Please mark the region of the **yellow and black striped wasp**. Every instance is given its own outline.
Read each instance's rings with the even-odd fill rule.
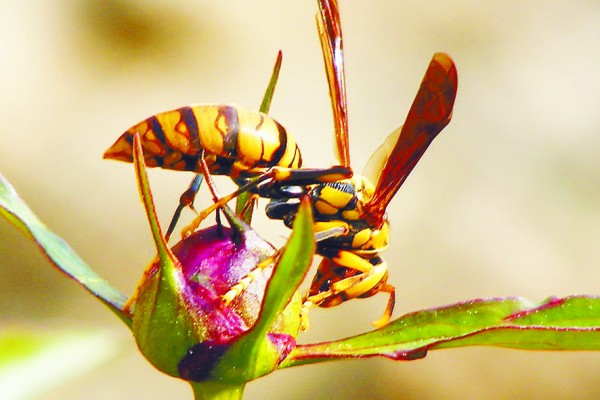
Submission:
[[[353,298],[367,298],[381,291],[390,294],[383,316],[372,324],[382,326],[389,322],[395,302],[395,287],[388,283],[388,266],[378,254],[388,246],[389,229],[386,209],[392,199],[434,138],[450,121],[457,89],[457,71],[450,57],[442,53],[436,53],[431,61],[403,126],[394,131],[385,142],[371,157],[365,168],[367,177],[355,174],[351,178],[328,183],[318,183],[309,187],[308,194],[312,201],[316,232],[321,233],[341,227],[345,233],[317,242],[317,253],[323,257],[311,285],[305,304],[305,310],[312,306],[331,307]],[[324,60],[333,112],[338,160],[342,166],[350,168],[350,162],[342,35],[337,0],[318,0],[317,24]],[[272,218],[281,219],[290,227],[299,204],[296,200],[274,199],[267,205],[267,214]]]
[[[251,191],[271,200],[267,206],[267,215],[291,227],[301,197],[306,195],[312,199],[315,231],[318,239],[317,252],[323,257],[305,302],[305,311],[312,306],[331,307],[350,299],[370,297],[379,292],[389,293],[389,299],[383,316],[373,324],[381,327],[389,321],[395,303],[395,288],[387,283],[388,266],[377,254],[387,247],[389,232],[386,210],[389,203],[434,138],[450,121],[457,88],[456,68],[448,55],[436,53],[428,68],[403,126],[395,131],[373,155],[365,168],[370,178],[352,174],[350,164],[342,37],[338,8],[336,0],[318,0],[317,24],[324,58],[333,112],[338,159],[341,165],[325,169],[302,169],[299,149],[283,127],[267,115],[233,106],[219,105],[205,105],[186,107],[153,116],[132,127],[106,152],[105,157],[132,162],[131,145],[133,133],[140,132],[147,165],[178,170],[195,171],[203,174],[213,193],[214,204],[202,212],[184,232],[184,236],[192,232],[208,214],[245,191]],[[228,175],[241,185],[240,189],[224,197],[218,197],[210,180],[210,174]],[[229,302],[250,282],[251,278],[235,286],[224,298]]]
[[[201,172],[199,160],[204,159],[211,174],[234,176],[252,176],[263,173],[267,167],[276,166],[297,169],[302,163],[300,151],[292,136],[276,121],[265,114],[233,105],[215,104],[203,104],[187,106],[154,115],[131,127],[105,152],[104,158],[132,162],[132,145],[134,133],[139,133],[143,147],[145,162],[148,167],[158,167],[172,170]]]
[[[216,202],[218,196],[210,175],[225,175],[243,183],[250,178],[260,177],[256,184],[266,180],[275,181],[285,180],[301,185],[307,182],[335,181],[351,175],[351,170],[343,167],[333,167],[327,170],[317,169],[301,169],[302,159],[300,151],[293,137],[274,119],[263,113],[233,105],[217,104],[204,104],[187,106],[153,115],[131,127],[105,152],[104,158],[133,162],[133,137],[136,132],[140,135],[146,166],[181,171],[191,171],[199,173],[189,188],[181,197],[180,204],[167,231],[166,238],[170,236],[183,206],[193,207],[193,200],[202,180],[197,178],[202,177],[206,180]],[[204,216],[217,207],[205,210],[188,231],[195,229]],[[281,188],[278,192],[287,193],[291,189]]]

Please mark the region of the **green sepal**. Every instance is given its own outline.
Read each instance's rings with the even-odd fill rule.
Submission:
[[[181,266],[169,248],[162,233],[154,205],[146,171],[139,135],[137,132],[134,136],[133,153],[133,161],[141,199],[144,205],[157,251],[158,262],[152,262],[145,272],[132,300],[133,314],[133,331],[138,347],[144,356],[158,369],[174,377],[179,377],[177,366],[190,347],[204,339],[197,328],[198,322],[189,311],[182,296],[182,288],[184,284],[184,277]]]
[[[259,317],[254,326],[237,341],[232,346],[224,355],[221,361],[212,372],[213,377],[225,382],[247,382],[272,372],[281,363],[281,349],[277,349],[273,343],[270,334],[274,332],[286,333],[295,338],[299,331],[301,319],[300,315],[302,303],[297,289],[305,276],[310,266],[315,249],[313,227],[312,210],[308,199],[304,199],[295,218],[292,233],[281,253],[268,284]],[[281,326],[281,320],[285,321],[285,325]]]

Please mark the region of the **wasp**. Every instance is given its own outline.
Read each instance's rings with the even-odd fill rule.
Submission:
[[[317,241],[317,253],[323,257],[313,280],[303,307],[303,317],[313,306],[332,307],[354,298],[368,298],[380,292],[389,293],[388,301],[382,317],[372,323],[376,326],[384,326],[390,320],[395,303],[395,287],[387,282],[389,274],[387,264],[378,254],[388,246],[389,226],[386,210],[390,202],[433,140],[450,121],[458,85],[456,68],[451,58],[443,53],[435,53],[430,63],[403,126],[394,131],[369,159],[363,174],[333,181],[319,180],[319,170],[313,170],[299,179],[297,174],[291,180],[286,178],[270,181],[263,186],[257,185],[265,176],[216,201],[207,211],[211,211],[223,205],[242,191],[251,190],[271,199],[266,208],[267,216],[281,220],[291,228],[302,195],[308,196],[312,202],[314,225]],[[333,114],[337,156],[341,166],[351,170],[349,143],[342,32],[338,8],[336,0],[318,0],[317,26],[323,54]],[[252,281],[254,272],[224,295],[224,301],[230,301]],[[268,263],[263,263],[257,270],[268,267]],[[303,325],[307,327],[307,319],[303,318]],[[321,170],[325,174],[331,170]]]
[[[330,182],[316,183],[305,188],[312,202],[315,232],[320,235],[335,230],[342,233],[317,241],[317,253],[323,257],[312,283],[304,305],[304,315],[311,306],[332,307],[353,298],[366,298],[381,292],[390,294],[382,318],[372,323],[376,326],[383,326],[390,320],[395,302],[395,287],[388,283],[388,265],[378,254],[388,246],[389,226],[386,210],[390,202],[433,140],[450,121],[457,90],[457,72],[453,61],[448,55],[436,52],[430,63],[403,126],[394,131],[368,161],[363,175],[354,174],[351,178]],[[338,8],[336,0],[318,0],[317,26],[322,49],[334,119],[334,126],[338,159],[341,165],[350,169],[350,159],[342,32]],[[299,202],[294,199],[272,199],[267,206],[267,214],[270,218],[283,220],[287,227],[291,227]]]
[[[371,156],[362,175],[352,174],[350,159],[342,33],[337,0],[318,0],[317,26],[322,49],[333,114],[337,156],[340,165],[326,169],[301,168],[300,151],[289,136],[263,141],[262,135],[268,136],[285,131],[280,125],[266,115],[248,111],[248,120],[261,121],[259,133],[250,123],[244,128],[218,110],[239,111],[235,106],[212,105],[191,107],[194,112],[194,120],[184,116],[180,109],[154,116],[131,128],[106,152],[105,157],[131,161],[130,152],[132,132],[142,133],[147,165],[165,168],[201,172],[210,183],[210,174],[229,175],[241,186],[238,190],[219,199],[212,186],[214,204],[200,213],[191,225],[182,232],[184,236],[193,231],[206,216],[240,194],[249,191],[270,199],[266,211],[269,218],[281,220],[291,228],[302,195],[312,199],[314,223],[317,240],[317,253],[323,257],[304,303],[303,315],[313,306],[332,307],[354,298],[366,298],[381,292],[389,294],[385,311],[380,319],[372,323],[376,326],[384,326],[391,317],[395,302],[395,287],[388,283],[388,265],[378,254],[388,246],[389,228],[386,210],[390,202],[433,140],[450,121],[457,89],[457,73],[453,60],[443,52],[433,56],[403,126],[392,132],[381,147]],[[224,301],[229,302],[251,282],[255,271],[224,295]],[[247,133],[254,145],[241,148],[240,133]],[[172,143],[181,135],[185,146],[164,145],[167,136]],[[277,129],[262,130],[264,120]],[[204,129],[194,129],[203,118]],[[256,271],[268,267],[270,263],[262,263]],[[270,156],[275,153],[286,156],[279,158]],[[279,160],[296,160],[290,164]]]
[[[263,113],[234,105],[218,104],[202,104],[187,106],[153,115],[129,128],[117,140],[104,154],[104,158],[129,162],[133,162],[133,135],[139,132],[146,166],[172,170],[197,172],[208,181],[214,198],[216,199],[214,188],[208,179],[210,175],[226,175],[235,180],[242,180],[262,176],[277,180],[285,180],[303,182],[307,176],[312,180],[327,181],[334,181],[351,174],[346,168],[335,167],[324,173],[319,170],[300,169],[302,162],[300,150],[294,139],[279,122]],[[180,206],[187,205],[192,206],[193,199],[201,181],[195,180],[180,201]],[[167,231],[167,239],[172,231],[181,211],[179,206]]]
[[[153,115],[129,128],[117,140],[104,154],[104,158],[129,162],[133,161],[133,135],[139,132],[146,166],[183,171],[193,171],[197,173],[190,186],[180,197],[180,202],[164,237],[168,240],[184,207],[188,206],[194,210],[193,203],[202,181],[206,179],[210,190],[216,197],[216,189],[208,176],[213,175],[226,175],[241,182],[248,178],[263,175],[267,169],[274,167],[279,168],[271,174],[279,179],[297,176],[294,172],[302,166],[302,159],[300,151],[294,139],[281,124],[267,115],[278,78],[282,60],[282,52],[279,51],[273,72],[259,111],[250,110],[235,105],[217,104],[207,104],[191,105]],[[328,179],[338,179],[342,176],[349,176],[351,171],[334,168],[339,174]],[[319,179],[327,179],[327,174],[319,174]]]

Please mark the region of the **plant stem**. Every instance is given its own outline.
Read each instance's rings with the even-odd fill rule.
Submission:
[[[239,400],[242,398],[245,384],[226,384],[208,381],[206,382],[190,382],[194,393],[195,400]]]

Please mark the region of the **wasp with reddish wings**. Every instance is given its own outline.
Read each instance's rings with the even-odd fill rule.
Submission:
[[[315,231],[318,239],[317,253],[323,257],[304,303],[304,315],[311,306],[332,307],[353,298],[366,298],[381,292],[387,293],[389,297],[383,316],[372,324],[382,326],[389,322],[395,303],[395,287],[388,283],[388,266],[378,254],[388,246],[389,230],[386,208],[432,141],[450,121],[457,89],[457,73],[452,58],[442,53],[434,54],[403,125],[391,134],[369,160],[362,175],[351,174],[342,35],[337,0],[318,0],[317,26],[323,54],[333,113],[337,155],[340,165],[326,169],[300,169],[300,153],[295,143],[279,124],[266,115],[255,112],[241,113],[238,107],[215,105],[183,108],[152,117],[133,127],[112,147],[119,151],[106,152],[112,157],[130,161],[130,139],[135,131],[141,131],[143,145],[155,153],[146,156],[146,163],[166,168],[202,172],[213,192],[214,204],[202,212],[184,232],[184,236],[192,232],[207,215],[243,192],[249,191],[271,199],[267,206],[267,215],[291,227],[301,196],[307,196],[312,200]],[[241,185],[240,190],[218,199],[209,176],[214,173],[229,175]],[[232,301],[252,280],[254,272],[224,295],[224,302]],[[269,263],[263,263],[257,270],[267,267]],[[256,178],[244,185],[248,177]]]
[[[352,178],[330,183],[320,183],[310,187],[308,194],[312,200],[316,233],[323,232],[335,228],[343,228],[343,234],[317,242],[317,253],[324,257],[313,280],[305,304],[305,309],[312,306],[331,307],[353,298],[366,298],[381,292],[389,293],[389,299],[382,317],[372,323],[377,326],[384,326],[390,319],[395,301],[395,288],[388,282],[388,266],[378,253],[388,246],[389,228],[385,209],[432,141],[450,121],[457,88],[457,72],[452,59],[446,54],[436,53],[431,60],[419,89],[403,125],[391,134],[380,148],[372,155],[365,168],[365,176],[354,174]],[[337,0],[318,0],[320,11],[317,15],[317,24],[323,54],[334,118],[334,125],[338,160],[342,166],[350,168],[350,160],[342,35]],[[271,200],[267,208],[267,214],[272,218],[281,219],[290,227],[298,206],[297,202],[284,199]]]
[[[284,196],[286,192],[306,193],[313,205],[314,228],[318,238],[317,253],[323,257],[304,303],[303,316],[313,306],[332,307],[353,298],[367,298],[380,292],[389,293],[388,303],[381,318],[372,323],[376,326],[383,326],[389,321],[395,304],[395,287],[388,283],[388,266],[378,253],[388,246],[389,230],[386,208],[432,141],[450,121],[457,89],[457,72],[452,60],[447,54],[435,53],[430,63],[403,126],[394,131],[368,161],[364,175],[353,174],[352,178],[342,179],[333,182],[315,181],[298,190],[286,190],[286,180],[274,182],[278,191],[273,191],[272,185],[266,185],[267,190],[252,187],[264,197],[272,197],[265,210],[270,218],[283,220],[287,227],[291,227],[299,205],[298,196]],[[338,8],[336,0],[318,0],[317,24],[324,60],[334,119],[334,126],[338,159],[342,167],[351,170],[350,161],[342,34]],[[224,297],[228,302],[248,284],[250,279],[232,288]],[[229,199],[223,198],[221,204]]]

